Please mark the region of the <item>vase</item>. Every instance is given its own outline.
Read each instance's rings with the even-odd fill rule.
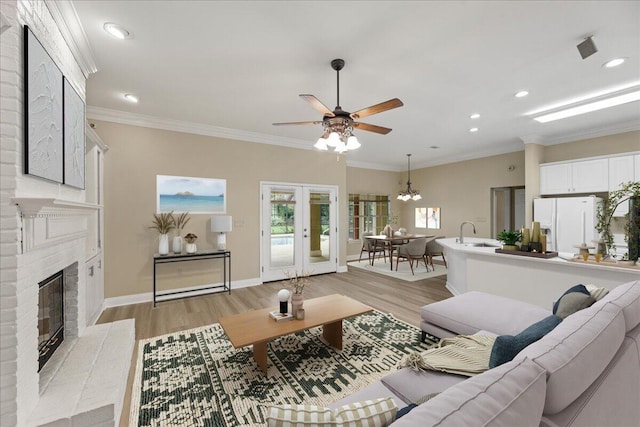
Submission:
[[[168,234],[164,233],[166,234],[161,234],[159,238],[159,244],[158,253],[161,255],[167,255],[169,252],[169,238]]]
[[[302,308],[303,307],[304,299],[303,294],[295,293],[294,293],[291,298],[292,310],[291,314],[295,317],[297,317],[298,310]]]
[[[174,254],[180,254],[182,251],[182,238],[179,234],[173,237],[172,248]]]
[[[511,245],[503,244],[502,246],[502,250],[509,251],[514,251],[518,250],[518,246],[516,245]]]
[[[186,249],[186,253],[192,254],[197,252],[197,247],[195,243],[187,243],[185,249]]]

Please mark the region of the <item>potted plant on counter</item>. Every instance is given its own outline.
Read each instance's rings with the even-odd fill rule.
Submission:
[[[520,231],[509,231],[503,230],[502,232],[498,233],[497,240],[503,242],[502,249],[505,250],[510,250],[514,251],[519,249],[517,242],[521,241],[522,235]]]
[[[609,197],[598,205],[596,214],[597,222],[595,228],[600,233],[602,242],[606,248],[607,253],[612,256],[615,252],[616,248],[612,231],[611,226],[615,211],[618,206],[625,202],[630,204],[629,214],[625,215],[626,221],[624,226],[625,236],[625,240],[629,246],[628,259],[633,261],[637,260],[638,254],[638,242],[640,231],[640,216],[638,214],[640,203],[640,182],[629,182],[621,184],[620,189],[609,192]]]

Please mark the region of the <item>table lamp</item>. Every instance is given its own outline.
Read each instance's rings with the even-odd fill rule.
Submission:
[[[290,297],[291,294],[289,290],[285,289],[281,289],[278,293],[277,295],[280,303],[280,313],[285,314],[288,312],[288,301]]]
[[[211,217],[211,231],[218,233],[217,242],[217,250],[226,250],[226,232],[232,231],[232,217],[225,215],[215,215]]]

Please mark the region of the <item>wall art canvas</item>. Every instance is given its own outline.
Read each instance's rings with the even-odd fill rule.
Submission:
[[[203,214],[226,213],[226,179],[218,179],[157,175],[157,213],[174,211],[176,213],[187,212],[194,214]]]
[[[61,183],[63,182],[63,75],[53,60],[28,27],[24,26],[24,42],[25,94],[24,98],[25,138],[25,173]]]
[[[64,183],[68,185],[83,189],[85,185],[85,105],[82,99],[72,86],[68,80],[64,78],[63,94],[64,106],[64,126],[63,130],[64,150]]]
[[[425,207],[418,207],[420,208],[415,208],[415,227],[418,228],[426,228],[427,226],[427,208]]]
[[[432,229],[440,229],[440,209],[437,207],[429,207],[431,208],[427,208],[427,228]]]

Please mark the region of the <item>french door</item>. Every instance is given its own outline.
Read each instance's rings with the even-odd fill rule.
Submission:
[[[292,184],[271,184],[263,183],[261,189],[262,205],[261,226],[262,248],[261,252],[262,280],[264,282],[286,279],[287,274],[306,272],[312,275],[337,271],[337,189],[332,186],[311,186]]]

